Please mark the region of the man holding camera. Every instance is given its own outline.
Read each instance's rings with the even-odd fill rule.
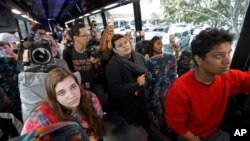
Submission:
[[[22,71],[27,69],[25,68],[32,68],[30,69],[32,70],[28,69],[33,72],[42,71],[46,71],[47,67],[46,65],[50,65],[62,67],[69,70],[69,69],[65,61],[62,59],[55,58],[57,48],[55,40],[53,38],[46,35],[46,31],[44,26],[38,23],[33,23],[29,29],[33,32],[25,38],[24,41],[21,41],[19,54],[18,57],[18,70]],[[40,69],[41,67],[45,67],[45,70]]]

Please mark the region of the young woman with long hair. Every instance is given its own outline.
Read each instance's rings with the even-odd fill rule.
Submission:
[[[22,133],[23,134],[30,132],[40,127],[60,122],[65,121],[74,121],[81,125],[87,133],[90,141],[95,141],[101,136],[103,132],[103,128],[101,118],[103,114],[98,98],[94,94],[89,91],[82,89],[79,85],[76,77],[70,72],[62,68],[57,68],[49,72],[45,80],[45,85],[46,91],[48,96],[46,100],[39,104],[37,108],[33,111],[25,123]]]

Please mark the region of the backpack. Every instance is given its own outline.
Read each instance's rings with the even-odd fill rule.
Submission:
[[[32,132],[19,137],[14,138],[8,141],[89,141],[88,137],[86,133],[83,129],[83,128],[79,126],[80,125],[75,122],[74,122],[68,121],[70,122],[62,122],[55,124],[50,125],[43,127],[40,128]]]

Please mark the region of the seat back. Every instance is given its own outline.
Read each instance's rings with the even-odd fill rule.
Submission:
[[[9,113],[5,112],[7,113],[0,112],[0,139],[1,141],[6,140],[7,140],[14,137],[19,136],[23,127],[23,124],[11,113]]]
[[[47,73],[35,72],[22,72],[18,75],[19,81],[19,86],[21,102],[22,112],[23,121],[25,122],[32,111],[38,104],[38,103],[43,101],[46,97],[47,99],[47,95],[45,87],[45,79],[47,75]],[[78,82],[82,82],[80,80],[80,73],[78,72],[75,73],[78,79]]]
[[[148,113],[151,123],[154,127],[160,128],[165,122],[163,116],[164,118],[164,101],[165,95],[166,93],[177,76],[176,71],[176,60],[174,55],[170,54],[161,54],[151,57],[146,63],[147,72],[146,83],[144,88],[145,90],[145,94],[146,102]]]
[[[0,57],[0,102],[0,111],[2,112],[6,112],[13,113],[20,121],[21,119],[21,104],[19,91],[18,86],[18,76],[19,72],[17,69],[17,62],[14,58]]]
[[[33,132],[26,134],[22,136],[11,139],[10,141],[89,141],[88,137],[86,133],[77,123],[69,121],[70,122],[62,122],[55,124],[50,125],[43,127],[40,128]]]

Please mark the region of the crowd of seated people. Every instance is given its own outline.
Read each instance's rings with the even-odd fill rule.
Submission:
[[[216,129],[208,129],[210,125],[201,133],[202,122],[197,122],[197,127],[191,124],[193,119],[189,119],[189,114],[192,109],[200,110],[187,104],[188,96],[179,94],[179,91],[186,88],[182,83],[191,77],[190,73],[194,73],[192,80],[188,81],[198,81],[203,85],[207,85],[213,90],[212,85],[217,82],[221,74],[227,75],[227,72],[234,77],[246,82],[246,84],[242,84],[243,92],[248,93],[249,80],[249,73],[227,70],[230,63],[230,57],[226,56],[229,51],[231,35],[224,30],[210,29],[214,32],[205,31],[201,32],[192,44],[192,51],[185,51],[179,56],[179,48],[178,44],[173,44],[172,47],[176,54],[162,53],[162,38],[155,36],[146,44],[139,43],[145,47],[134,48],[129,35],[116,34],[112,25],[108,24],[102,33],[97,30],[98,29],[95,21],[93,21],[91,29],[80,24],[75,25],[70,29],[66,29],[63,33],[61,42],[52,36],[46,34],[46,30],[41,24],[35,23],[31,25],[31,32],[25,40],[27,48],[22,48],[24,42],[20,42],[19,53],[15,52],[11,44],[5,41],[0,41],[1,52],[0,56],[3,63],[1,69],[8,66],[0,75],[10,79],[0,78],[1,83],[0,98],[5,102],[0,104],[1,113],[8,112],[14,115],[19,121],[23,122],[22,134],[30,133],[39,128],[61,122],[70,121],[76,122],[87,135],[90,141],[104,140],[108,140],[106,136],[109,132],[118,136],[119,132],[130,136],[133,133],[125,132],[125,129],[134,131],[138,134],[133,134],[137,139],[144,140],[159,140],[156,136],[165,135],[167,140],[184,140],[198,140],[214,138],[215,134],[223,135],[223,139],[227,139],[227,135],[221,132],[216,132],[220,125],[219,120],[209,122],[216,125]],[[23,94],[19,95],[18,81],[22,81],[21,85],[30,84],[34,83],[28,81],[39,81],[43,93],[40,101],[33,106],[30,112],[24,116],[22,114],[21,104],[28,95]],[[26,43],[44,41],[49,43],[51,49],[52,59],[46,66],[55,66],[45,71],[38,69],[42,65],[34,64],[30,59],[30,50],[33,46]],[[220,42],[216,42],[218,47],[212,43],[207,45],[199,45],[207,40],[216,31],[218,38],[224,35]],[[217,65],[218,70],[214,70],[210,67],[211,63]],[[227,91],[228,95],[240,90],[236,89]],[[80,72],[80,79],[77,80],[74,72]],[[182,108],[179,104],[188,106],[189,112]],[[35,73],[34,78],[29,79],[31,73]],[[226,54],[216,54],[218,50]],[[232,82],[227,85],[233,86],[237,85]],[[180,107],[179,111],[176,111],[174,106]],[[210,48],[204,50],[199,46]],[[16,73],[10,77],[9,72]],[[204,54],[199,54],[199,51],[204,51]],[[217,111],[221,115],[224,111]],[[22,80],[17,80],[19,75]],[[195,113],[191,112],[195,116],[199,116]],[[11,137],[20,135],[20,131],[19,133]],[[192,59],[196,60],[194,65]],[[178,82],[181,87],[176,86]],[[11,68],[13,63],[15,67]],[[44,77],[41,79],[36,77]],[[183,124],[191,122],[187,125]]]

